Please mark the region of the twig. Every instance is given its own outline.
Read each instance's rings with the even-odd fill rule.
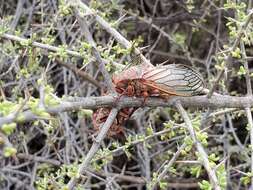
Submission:
[[[97,81],[91,76],[87,73],[82,71],[83,70],[79,70],[78,68],[71,64],[67,64],[57,59],[56,58],[56,63],[63,66],[67,68],[73,72],[77,75],[83,78],[83,79],[88,81],[94,85],[98,88],[101,89],[102,87],[98,81]]]
[[[14,18],[10,26],[11,30],[11,31],[15,31],[16,25],[17,27],[18,22],[21,17],[23,11],[23,7],[25,3],[25,0],[22,0],[18,1],[16,8],[15,15],[13,15],[14,17],[12,18]]]
[[[217,190],[221,190],[221,188],[219,185],[217,177],[214,171],[209,162],[207,153],[205,151],[202,145],[197,138],[195,131],[191,123],[190,119],[187,114],[187,113],[182,106],[180,102],[177,101],[175,105],[185,122],[186,126],[187,127],[192,140],[201,158],[201,161],[203,165],[207,172],[212,184],[214,189]]]
[[[170,160],[168,164],[166,164],[162,172],[158,175],[157,179],[153,182],[152,181],[152,185],[150,189],[153,190],[154,190],[158,182],[160,182],[165,176],[170,168],[179,156],[182,150],[186,147],[186,143],[183,144],[179,147],[177,151]]]
[[[250,109],[251,108],[246,107],[248,108],[245,108],[246,113],[248,121],[248,125],[250,132],[250,142],[251,146],[250,144],[251,156],[251,172],[253,172],[253,126],[252,115]],[[253,176],[251,176],[251,185],[253,188]]]
[[[239,147],[241,152],[244,154],[246,155],[244,156],[248,159],[246,160],[249,160],[249,158],[245,150],[245,148],[242,144],[240,140],[235,131],[235,129],[233,125],[232,119],[230,115],[231,114],[225,114],[227,115],[227,119],[228,125],[233,136],[235,140],[235,141]]]
[[[241,111],[236,108],[228,108],[228,109],[216,111],[217,112],[212,113],[209,115],[208,116],[206,119],[207,120],[211,120],[211,119],[219,117],[220,115],[224,115],[231,112],[236,112]]]
[[[155,137],[160,136],[167,133],[172,130],[180,127],[177,126],[175,127],[174,127],[170,129],[166,129],[155,133],[149,136],[147,136],[143,138],[136,140],[135,140],[131,142],[131,146],[137,145],[138,144],[143,143]],[[117,155],[118,153],[123,151],[129,147],[129,144],[128,144],[121,146],[109,152],[108,154],[102,155],[99,157],[95,159],[94,160],[94,161],[98,161],[99,160],[107,157],[111,155]]]
[[[145,106],[154,107],[162,106],[163,107],[172,106],[176,101],[180,101],[184,107],[199,108],[238,108],[253,107],[253,97],[244,97],[222,96],[212,96],[209,100],[206,96],[184,97],[172,97],[167,101],[157,98],[148,98],[145,102]],[[109,96],[78,98],[79,97],[68,98],[68,100],[62,102],[55,106],[46,107],[45,112],[52,114],[56,114],[67,111],[71,111],[83,109],[96,109],[100,107],[112,107],[116,106],[120,109],[126,107],[143,107],[143,98],[122,97],[116,104],[115,101],[115,96]],[[38,119],[52,119],[50,118],[43,118],[37,115],[30,110],[22,111],[21,109],[16,116],[15,112],[8,115],[0,117],[0,126],[6,123],[17,122],[23,122],[30,121]],[[17,120],[17,116],[21,116],[23,120]]]
[[[147,183],[145,179],[142,177],[132,176],[128,175],[124,175],[117,173],[112,173],[108,172],[106,173],[98,172],[88,169],[87,168],[87,172],[95,174],[97,176],[105,177],[109,176],[116,179],[118,181],[122,181],[131,182],[139,184],[145,184]],[[198,186],[197,182],[187,182],[183,181],[181,182],[173,182],[167,183],[168,186],[172,188],[197,188]]]
[[[224,9],[220,8],[224,6],[224,4],[223,0],[221,0],[219,4],[220,9],[219,7],[218,12],[218,23],[216,31],[216,36],[217,34],[216,41],[216,50],[215,52],[217,53],[219,49],[220,45],[219,41],[221,28],[221,18],[223,10]]]
[[[78,69],[74,66],[69,64],[66,64],[57,59],[56,58],[56,63],[61,65],[69,69],[75,73],[75,74],[80,76],[84,79],[91,83],[97,87],[101,89],[102,88],[100,84],[87,73],[82,71]],[[50,45],[37,42],[32,42],[31,45],[32,46],[48,50],[53,52],[57,52],[61,49],[59,47],[53,46]],[[0,34],[0,38],[3,37],[3,38],[11,40],[20,42],[24,42],[30,39],[27,39],[23,38],[9,34],[2,34],[1,36]],[[70,50],[66,50],[66,53],[69,55],[81,58],[84,56],[78,52]],[[119,65],[118,63],[117,65]]]
[[[109,33],[118,41],[118,43],[122,44],[125,48],[133,48],[132,44],[123,36],[115,29],[111,27],[111,25],[107,22],[94,11],[93,11],[85,4],[79,0],[74,0],[72,4],[75,7],[79,7],[83,9],[86,13],[90,15],[94,15],[95,18],[98,23]],[[150,63],[150,61],[145,58],[137,48],[134,48],[134,51],[138,56],[139,54],[144,64],[146,64],[150,66],[154,66]]]
[[[231,52],[235,51],[238,46],[243,35],[246,29],[250,23],[251,20],[253,16],[253,10],[251,10],[248,15],[248,17],[244,24],[241,26],[240,31],[239,31],[236,39],[235,40],[233,45],[230,50],[228,55],[225,60],[226,65],[229,66],[231,62],[232,58],[232,54],[230,52]],[[222,69],[219,73],[216,80],[213,84],[207,96],[209,99],[212,96],[215,89],[219,82],[225,71],[225,69]]]
[[[246,59],[247,55],[246,54],[244,43],[241,41],[240,43],[242,55],[243,65],[244,63],[244,68],[246,72],[245,74],[247,89],[247,95],[250,96],[252,95],[252,91],[251,82],[249,69],[247,60]]]
[[[68,186],[68,189],[71,190],[73,189],[79,177],[78,176],[80,176],[84,173],[85,169],[88,165],[92,159],[94,155],[95,155],[99,148],[101,143],[105,137],[107,132],[111,126],[114,120],[117,115],[118,111],[119,110],[115,108],[113,109],[112,109],[105,123],[101,126],[101,130],[92,145],[92,146],[86,156],[85,159],[79,167],[78,170],[77,175],[77,177],[72,177],[67,186]]]
[[[41,80],[39,86],[39,93],[40,97],[39,101],[38,106],[40,109],[45,109],[45,94],[44,89],[45,91],[45,87],[46,79],[44,71],[41,75]]]
[[[83,78],[96,86],[96,87],[101,88],[101,85],[94,79],[88,74],[84,72],[79,70],[75,67],[73,65],[65,64],[56,59],[56,63],[61,65],[71,70],[76,74],[80,75]],[[56,52],[60,51],[60,48],[55,46],[50,45],[37,42],[33,42],[32,41],[31,46],[36,47],[54,52]],[[2,34],[1,36],[0,34],[0,38],[4,38],[10,40],[20,42],[20,43],[25,42],[30,39],[28,39],[22,38],[14,35],[8,34]],[[66,49],[66,53],[69,55],[81,58],[83,58],[82,54],[81,54],[78,52]]]
[[[93,55],[96,59],[99,64],[99,67],[102,74],[104,78],[105,82],[107,85],[108,89],[107,89],[109,93],[114,93],[115,91],[111,78],[108,72],[105,67],[105,63],[102,59],[97,49],[96,44],[89,30],[88,25],[88,24],[85,19],[81,18],[79,11],[76,8],[75,10],[75,14],[79,23],[83,33],[86,39],[91,46],[91,50]]]
[[[49,50],[53,52],[57,52],[61,50],[59,47],[54,46],[50,45],[37,42],[31,42],[31,46],[40,48],[42,49]],[[28,42],[26,41],[30,39],[28,39],[22,38],[17,36],[5,33],[0,35],[0,38],[9,39],[7,40],[17,41],[21,43]],[[82,58],[83,56],[79,53],[78,52],[66,49],[66,53],[72,56],[78,57]]]
[[[250,75],[249,70],[248,63],[246,59],[247,56],[246,53],[244,44],[241,40],[240,43],[241,49],[243,61],[245,72],[246,70],[245,76],[246,80],[247,92],[247,96],[251,97],[252,95],[252,89]],[[251,112],[250,107],[246,107],[245,109],[248,122],[248,125],[250,133],[250,141],[251,159],[251,171],[253,174],[253,125],[252,116]],[[253,175],[251,178],[251,189],[253,189]]]
[[[37,156],[29,154],[22,153],[18,153],[17,156],[17,158],[31,160],[35,162],[39,162],[51,164],[56,166],[60,166],[61,164],[61,162],[57,160],[44,158],[45,157]]]

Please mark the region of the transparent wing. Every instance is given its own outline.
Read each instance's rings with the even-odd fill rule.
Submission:
[[[180,64],[170,64],[172,65],[159,66],[147,71],[144,73],[143,78],[147,81],[152,81],[152,83],[148,83],[145,85],[148,85],[158,89],[163,92],[169,94],[173,95],[190,96],[195,95],[202,94],[205,86],[204,83],[202,76],[196,71],[192,68],[191,67]]]
[[[116,83],[125,80],[130,80],[141,79],[143,78],[143,74],[147,71],[151,70],[155,68],[154,66],[147,65],[143,63],[140,64],[136,65],[135,65],[128,68],[129,69],[124,70],[117,74],[113,74],[112,78],[114,83]]]

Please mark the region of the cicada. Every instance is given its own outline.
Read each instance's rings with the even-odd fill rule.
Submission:
[[[174,64],[159,66],[148,66],[141,64],[139,65],[130,67],[130,68],[116,75],[113,75],[112,79],[115,86],[117,92],[124,95],[130,96],[143,97],[145,98],[155,96],[167,98],[170,96],[190,96],[202,94],[204,91],[204,81],[201,75],[197,71],[190,67],[185,65],[179,64]]]
[[[113,75],[112,80],[116,90],[119,94],[123,95],[139,97],[145,97],[144,101],[148,97],[158,97],[167,98],[171,96],[191,96],[201,94],[204,92],[204,81],[200,74],[195,70],[191,67],[180,64],[175,64],[160,66],[147,66],[143,64],[133,66],[123,71],[118,74]],[[137,109],[135,108],[125,108],[120,110],[113,123],[111,127],[109,132],[109,136],[114,136],[122,132],[123,130],[122,126],[126,120],[128,120],[133,112]],[[95,129],[99,130],[100,125],[105,122],[110,112],[111,108],[99,108],[93,115],[93,124]]]

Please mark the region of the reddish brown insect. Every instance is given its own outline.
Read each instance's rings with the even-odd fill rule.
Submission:
[[[115,86],[117,92],[129,96],[143,97],[146,98],[152,96],[168,97],[172,95],[181,96],[190,96],[199,94],[203,93],[204,86],[204,82],[200,74],[196,71],[190,67],[180,64],[174,64],[162,66],[152,67],[148,67],[142,64],[141,65],[133,66],[117,75],[114,75],[112,79]]]
[[[113,75],[112,79],[116,89],[116,91],[122,95],[141,97],[146,98],[152,96],[156,96],[160,97],[167,98],[171,96],[190,96],[197,95],[203,93],[204,87],[204,82],[200,74],[189,66],[178,64],[174,64],[163,66],[147,66],[143,64],[139,64],[141,65],[133,66],[117,75]],[[123,108],[118,114],[115,120],[110,129],[109,136],[113,136],[118,134],[122,132],[123,130],[122,126],[125,121],[129,119],[135,108]],[[99,130],[100,125],[105,122],[110,112],[111,108],[100,108],[94,113],[93,118],[93,124],[95,129]]]

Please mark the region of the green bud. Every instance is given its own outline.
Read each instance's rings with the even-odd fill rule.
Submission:
[[[5,147],[4,150],[4,156],[7,157],[13,156],[16,155],[17,151],[15,148],[11,147]]]
[[[7,135],[11,135],[9,134],[13,133],[13,131],[14,131],[16,127],[16,123],[11,123],[7,124],[3,124],[2,129],[2,131]]]

